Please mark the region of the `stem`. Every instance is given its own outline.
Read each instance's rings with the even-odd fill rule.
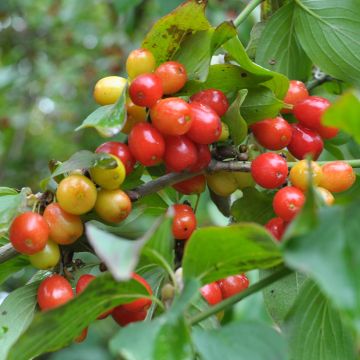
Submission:
[[[250,1],[245,7],[234,21],[234,23],[235,27],[239,27],[242,22],[246,20],[246,19],[255,8],[263,2],[263,0],[250,0]]]
[[[293,271],[283,266],[273,274],[259,281],[245,290],[211,307],[205,311],[189,319],[190,326],[196,324],[206,319],[231,306],[245,298],[265,288],[275,282],[291,274]]]
[[[324,74],[323,76],[317,79],[312,80],[307,83],[306,86],[309,91],[310,91],[316,87],[323,84],[324,83],[330,81],[334,80],[333,79],[331,76]]]

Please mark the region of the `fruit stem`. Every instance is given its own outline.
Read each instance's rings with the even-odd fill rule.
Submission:
[[[264,1],[265,0],[251,0],[240,13],[234,21],[234,23],[235,27],[239,27],[242,22],[244,22],[254,9]]]
[[[196,324],[202,321],[211,316],[215,315],[219,312],[231,306],[249,296],[263,289],[277,281],[291,274],[292,270],[284,266],[283,266],[271,275],[263,279],[252,285],[247,289],[209,308],[205,311],[189,319],[190,326]]]

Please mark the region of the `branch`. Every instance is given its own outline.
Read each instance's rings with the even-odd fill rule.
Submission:
[[[250,1],[245,7],[234,21],[234,23],[235,27],[239,27],[242,22],[246,20],[246,19],[257,6],[261,4],[264,0],[250,0]]]
[[[323,75],[313,80],[309,81],[306,85],[306,86],[309,91],[322,84],[326,82],[332,81],[333,79],[331,76],[324,74]]]
[[[0,264],[18,255],[18,253],[13,247],[11,243],[9,243],[0,247]]]

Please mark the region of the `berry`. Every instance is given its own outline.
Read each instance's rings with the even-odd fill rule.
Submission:
[[[73,291],[71,286],[69,282],[63,277],[59,275],[55,274],[46,278],[46,279],[42,281],[38,289],[37,294],[37,299],[39,306],[41,310],[48,310],[63,305],[74,297]]]
[[[221,290],[222,296],[224,300],[248,288],[249,284],[249,281],[245,274],[242,274],[238,275],[230,276],[217,282],[218,283]]]
[[[187,132],[187,136],[193,141],[200,144],[209,144],[214,142],[218,140],[221,134],[221,121],[218,115],[210,108],[206,106],[196,102],[190,104],[191,109],[191,113],[192,123],[190,130]]]
[[[190,115],[191,115],[191,109],[190,105],[180,98],[167,98],[158,101],[151,109],[150,112],[152,123],[162,134],[167,135],[182,135],[189,131],[192,123]]]
[[[272,150],[279,150],[284,148],[290,143],[293,131],[291,125],[281,117],[275,117],[277,118],[263,120],[252,125],[251,128],[255,137],[259,144],[267,149]]]
[[[190,178],[190,179],[179,182],[173,185],[173,188],[177,190],[179,192],[186,195],[195,194],[199,194],[205,191],[206,183],[206,179],[204,175],[200,175]]]
[[[198,159],[198,152],[196,147],[194,143],[189,139],[185,136],[168,136],[165,141],[166,145],[165,148],[164,161],[166,165],[167,169],[173,172],[179,172],[188,169],[196,164]]]
[[[303,191],[307,190],[309,183],[309,168],[307,160],[302,160],[295,164],[290,171],[289,178],[293,186],[294,186]],[[311,164],[311,169],[312,181],[315,186],[319,185],[321,183],[323,175],[321,167],[317,163],[312,161]]]
[[[133,171],[136,161],[133,157],[127,145],[123,143],[114,141],[110,141],[100,145],[95,151],[97,153],[104,153],[111,154],[118,158],[122,163],[125,167],[126,173],[126,175],[128,175]]]
[[[316,190],[319,195],[323,201],[327,206],[331,206],[334,203],[335,199],[331,192],[328,190],[322,187],[317,187]]]
[[[95,86],[93,95],[96,102],[101,105],[108,105],[116,103],[119,98],[124,90],[124,89],[128,81],[124,78],[116,76],[111,76],[100,79]]]
[[[305,197],[302,191],[301,191],[295,187],[291,186],[287,186],[279,190],[276,194],[273,200],[273,208],[276,215],[282,219],[287,222],[291,221],[299,212],[303,206],[305,202]]]
[[[300,81],[295,80],[291,80],[289,86],[289,88],[285,97],[283,101],[287,104],[294,105],[299,102],[307,98],[309,95],[308,91],[304,83]],[[290,113],[293,111],[289,109],[282,109],[281,112],[284,113]]]
[[[215,305],[220,302],[222,301],[222,294],[219,286],[217,282],[213,282],[202,287],[200,289],[201,294],[208,303],[210,305]]]
[[[60,255],[60,250],[58,244],[50,240],[48,240],[43,250],[40,251],[34,254],[29,256],[30,263],[36,268],[42,270],[46,270],[51,268],[58,264],[59,261],[61,256]]]
[[[154,56],[149,50],[140,48],[131,51],[126,61],[126,70],[129,77],[133,79],[139,75],[146,73],[150,73],[153,72],[156,66],[156,62]]]
[[[312,160],[317,160],[321,153],[323,149],[324,145],[322,140],[320,136],[315,132],[303,126],[298,124],[293,124],[293,132],[291,140],[287,147],[291,154],[296,158],[300,160],[304,159],[308,155],[312,156]]]
[[[62,245],[66,245],[74,243],[83,233],[84,229],[83,224],[79,216],[67,213],[62,209],[58,203],[50,203],[45,209],[43,216],[49,226],[50,230],[50,238],[55,242]]]
[[[206,168],[209,164],[211,160],[211,154],[208,145],[200,144],[195,144],[197,149],[197,162],[188,169],[192,172],[198,172]]]
[[[195,215],[191,207],[187,205],[177,204],[173,205],[174,211],[174,215],[172,227],[172,232],[175,239],[180,240],[187,240],[191,235],[196,228],[197,223]]]
[[[146,120],[147,114],[146,109],[147,108],[136,105],[129,99],[128,100],[126,104],[127,115],[125,123],[120,131],[125,134],[129,134],[132,129],[137,123],[141,122],[145,122]]]
[[[223,171],[218,172],[210,173],[206,175],[207,184],[210,189],[216,194],[220,196],[226,197],[230,195],[237,190],[238,184],[236,179],[231,172]]]
[[[151,166],[156,165],[162,161],[165,151],[165,142],[163,137],[158,130],[154,128],[151,124],[147,123],[140,123],[135,125],[130,134],[128,140],[129,148],[131,152],[135,159],[145,166]]]
[[[97,200],[95,204],[95,210],[99,217],[105,221],[112,223],[118,223],[124,220],[130,213],[132,208],[132,204],[130,199],[128,195],[123,191],[119,189],[113,190],[109,190],[103,189],[98,192]]]
[[[113,318],[119,325],[124,327],[130,323],[137,322],[145,320],[147,314],[147,310],[135,311],[136,312],[124,310],[121,305],[119,306],[114,308],[112,315]]]
[[[161,80],[162,85],[164,94],[168,95],[173,94],[177,92],[182,89],[185,84],[187,80],[187,75],[185,67],[181,64],[177,62],[173,61],[163,62],[156,70],[155,73]]]
[[[190,97],[191,102],[198,102],[203,104],[209,107],[217,113],[220,117],[224,115],[228,109],[229,103],[225,95],[222,91],[214,89],[208,89],[198,92]]]
[[[283,219],[279,217],[278,217],[270,219],[265,225],[265,227],[274,237],[274,238],[280,241],[284,233],[285,229],[285,223]]]
[[[284,184],[286,180],[288,172],[287,164],[285,159],[278,155],[274,153],[266,153],[259,155],[256,159],[252,161],[251,168],[251,174],[255,182],[259,185],[267,189],[274,189]]]
[[[158,76],[150,73],[145,73],[135,78],[131,83],[129,87],[129,94],[130,98],[135,105],[146,107],[150,107],[154,106],[159,99],[163,96],[163,91],[162,87],[161,80]]]
[[[96,201],[97,193],[96,188],[94,184],[91,180],[84,176],[75,174],[76,175],[71,175],[63,179],[58,186],[56,197],[62,209],[71,214],[78,215],[84,214],[90,211],[94,206]]]
[[[23,254],[32,255],[44,249],[48,240],[50,231],[48,224],[42,216],[36,213],[30,211],[19,215],[14,219],[10,227],[9,232],[9,237],[10,241],[15,249],[19,252]]]
[[[91,177],[93,181],[104,189],[110,190],[114,190],[119,188],[122,183],[124,182],[126,174],[125,166],[119,158],[115,156],[110,154],[111,157],[115,160],[117,164],[115,168],[109,168],[109,169],[98,167],[99,166],[94,167],[89,170]]]
[[[335,193],[345,191],[349,189],[353,185],[356,180],[356,175],[353,169],[350,165],[345,162],[341,161],[333,161],[322,166],[322,173],[323,175],[319,184],[322,187],[330,191]]]
[[[242,190],[248,187],[253,187],[255,186],[255,182],[250,172],[233,172],[232,175],[235,179],[238,185],[238,189]]]

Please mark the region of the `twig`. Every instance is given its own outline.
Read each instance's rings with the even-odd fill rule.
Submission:
[[[239,27],[242,22],[246,20],[246,19],[257,6],[261,4],[264,0],[251,0],[240,13],[234,21],[234,23],[235,27]]]

